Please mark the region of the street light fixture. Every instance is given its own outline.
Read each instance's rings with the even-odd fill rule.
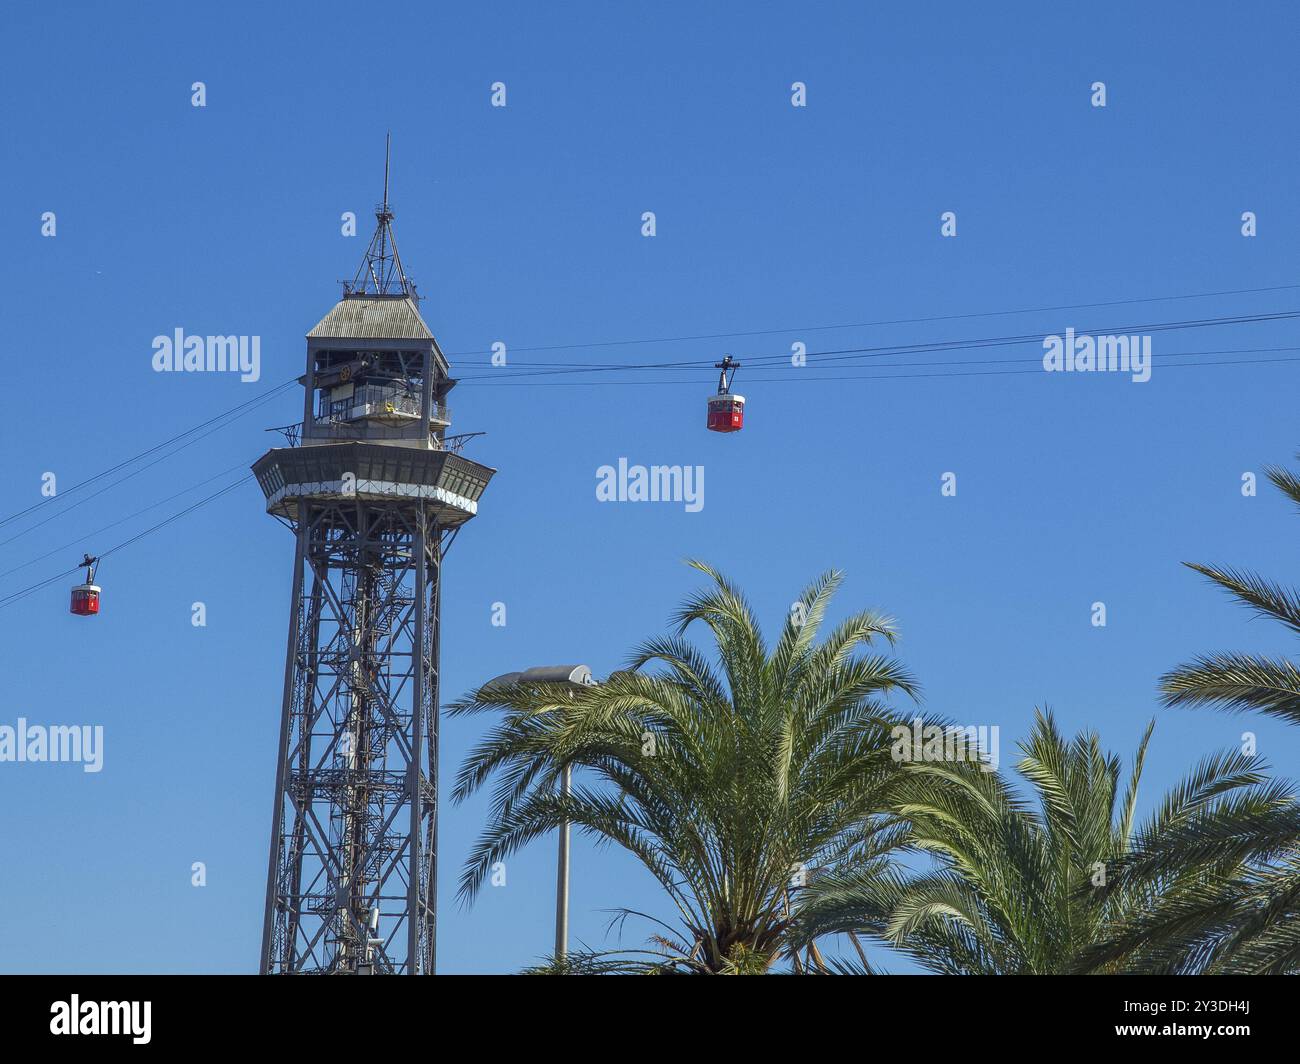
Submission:
[[[571,699],[573,690],[597,685],[588,665],[535,666],[522,671],[503,674],[484,684],[484,690],[496,686],[508,686],[521,683],[550,684],[567,688]],[[566,819],[560,827],[557,861],[556,913],[555,932],[555,957],[562,962],[567,956],[570,862],[570,824]],[[571,794],[571,765],[565,764],[560,783],[560,794],[566,798]]]

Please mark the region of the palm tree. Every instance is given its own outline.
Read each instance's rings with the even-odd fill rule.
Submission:
[[[1178,928],[1165,927],[1158,957],[1148,937],[1140,936],[1098,958],[1090,951],[1130,928],[1130,922],[1166,907],[1228,875],[1213,859],[1173,861],[1158,874],[1116,876],[1126,857],[1183,828],[1230,830],[1252,815],[1265,815],[1285,800],[1281,788],[1266,783],[1254,759],[1234,751],[1207,758],[1139,825],[1136,818],[1137,792],[1152,726],[1145,731],[1123,789],[1121,759],[1104,751],[1095,732],[1065,740],[1049,713],[1039,712],[1017,768],[1037,799],[1032,805],[1019,798],[1001,774],[970,766],[918,761],[906,767],[913,786],[903,789],[897,811],[913,825],[908,846],[931,859],[924,869],[866,876],[830,875],[816,882],[800,915],[801,933],[808,938],[839,932],[865,932],[909,955],[927,969],[948,974],[1045,974],[1087,970],[1186,971],[1190,947]]]
[[[1167,706],[1211,706],[1232,711],[1256,710],[1300,725],[1300,669],[1290,660],[1243,653],[1223,653],[1200,657],[1167,673],[1161,680],[1163,700]],[[1185,563],[1227,591],[1237,601],[1259,615],[1280,621],[1293,631],[1300,634],[1300,591],[1283,587],[1251,573],[1233,569]],[[1300,478],[1286,469],[1267,467],[1266,474],[1273,483],[1300,507]]]
[[[808,869],[881,869],[901,827],[882,813],[901,775],[890,755],[890,730],[899,720],[881,700],[893,691],[916,697],[916,683],[892,657],[863,650],[875,642],[895,643],[893,622],[871,611],[854,614],[818,642],[817,635],[842,576],[830,571],[806,588],[770,653],[751,608],[738,588],[705,564],[691,562],[712,584],[689,598],[675,616],[674,634],[647,642],[634,652],[629,671],[572,694],[537,684],[488,685],[452,705],[452,714],[505,713],[460,769],[454,797],[461,801],[496,778],[490,817],[463,870],[459,895],[471,900],[494,863],[565,822],[634,856],[659,881],[677,916],[656,939],[655,969],[710,973],[766,971],[780,958],[789,936],[792,898]],[[697,621],[710,630],[718,666],[683,636]],[[592,782],[560,795],[556,783],[565,765],[584,770]],[[817,964],[815,943],[805,957]]]
[[[1215,962],[1221,970],[1257,972],[1292,972],[1300,970],[1300,824],[1292,811],[1278,809],[1255,825],[1249,838],[1238,835],[1170,840],[1182,846],[1195,845],[1204,854],[1231,861],[1249,850],[1270,855],[1270,860],[1252,865],[1241,879],[1221,891],[1209,893],[1184,918],[1201,921],[1215,942]],[[1256,711],[1300,725],[1300,669],[1288,658],[1246,653],[1222,653],[1201,656],[1161,677],[1162,698],[1166,706],[1193,707],[1208,706],[1233,712]],[[1254,613],[1276,620],[1300,634],[1300,592],[1239,569],[1187,563]],[[1268,480],[1300,507],[1300,476],[1281,467],[1266,467]],[[1172,857],[1167,848],[1145,855],[1140,870],[1160,868]]]

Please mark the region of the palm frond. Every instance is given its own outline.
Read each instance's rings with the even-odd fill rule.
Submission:
[[[1209,706],[1235,712],[1254,710],[1300,725],[1300,671],[1290,660],[1230,653],[1199,657],[1164,675],[1160,681],[1163,702],[1168,706]]]

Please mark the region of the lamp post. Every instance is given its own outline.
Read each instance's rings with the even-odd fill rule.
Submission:
[[[483,687],[512,685],[518,683],[551,684],[566,688],[571,699],[573,690],[596,685],[589,666],[583,665],[536,666],[523,671],[504,674],[493,679]],[[567,957],[570,863],[570,825],[566,818],[560,826],[557,859],[555,937],[555,957],[562,962]],[[563,765],[560,783],[560,794],[566,799],[571,793],[572,771],[570,764]]]
[[[569,905],[570,845],[570,825],[566,818],[560,827],[557,860],[556,913],[555,926],[555,957],[563,961],[567,956]],[[566,800],[571,793],[571,766],[565,764],[561,781],[561,794]]]

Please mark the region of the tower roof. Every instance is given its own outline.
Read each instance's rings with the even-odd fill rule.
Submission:
[[[408,339],[433,341],[433,335],[410,297],[405,295],[358,295],[346,296],[306,334],[308,338],[371,339]]]

